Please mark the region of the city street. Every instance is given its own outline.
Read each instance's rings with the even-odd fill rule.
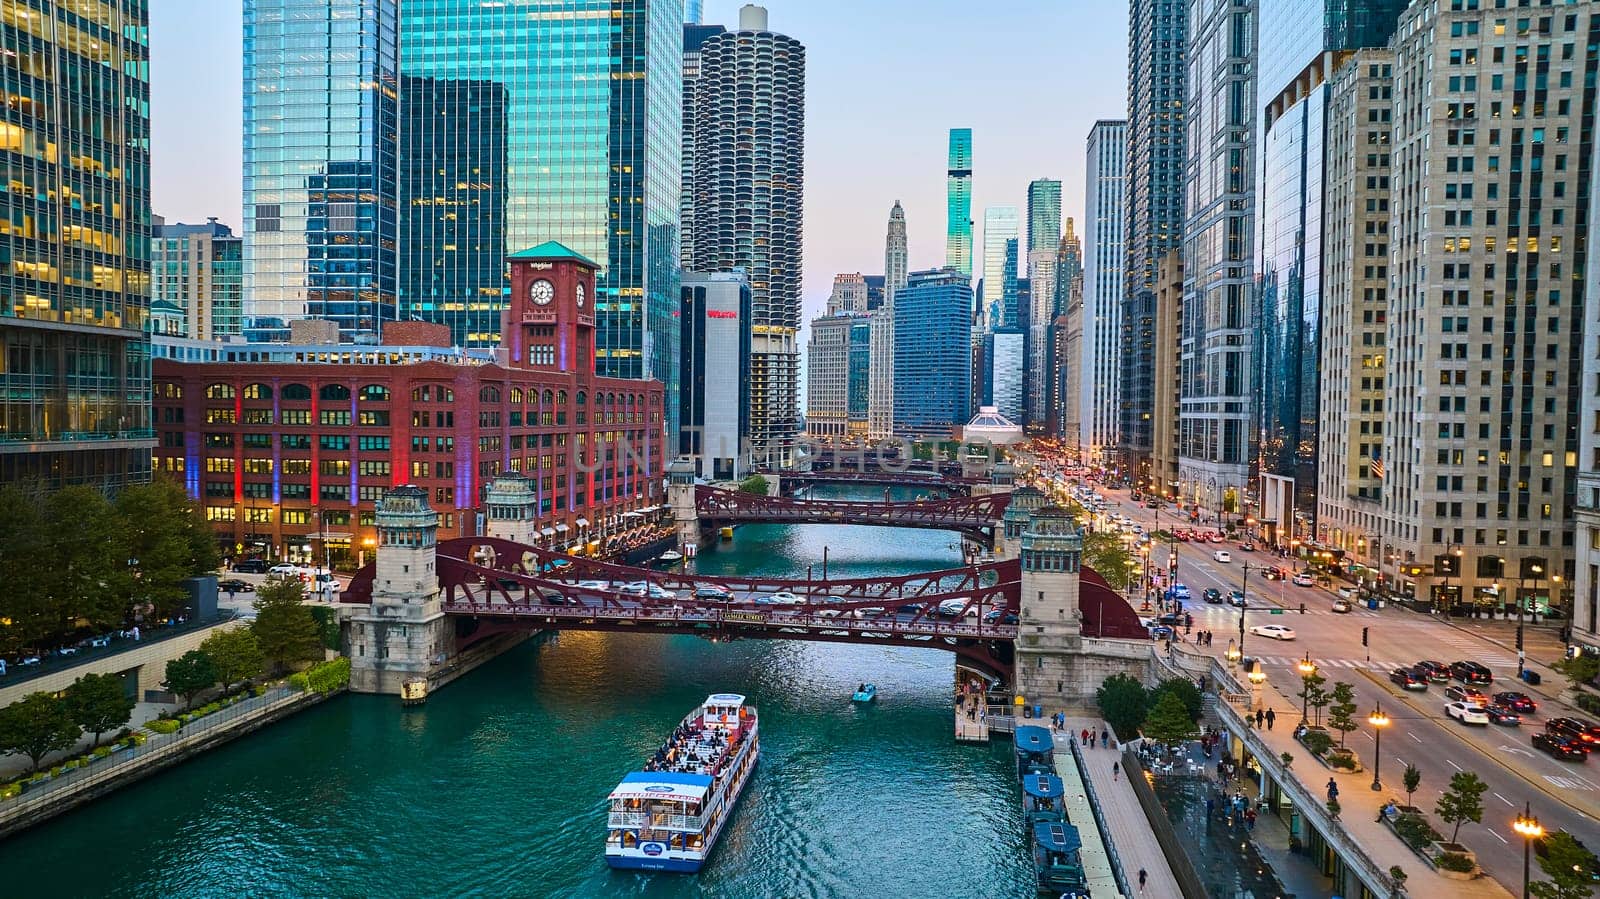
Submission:
[[[1347,613],[1331,612],[1336,593],[1320,587],[1298,587],[1287,581],[1269,581],[1256,573],[1256,565],[1292,567],[1292,563],[1264,551],[1242,552],[1236,543],[1177,543],[1177,580],[1192,591],[1183,609],[1194,616],[1193,629],[1183,640],[1192,650],[1193,632],[1212,630],[1213,644],[1195,650],[1223,657],[1231,640],[1239,641],[1240,609],[1201,600],[1202,590],[1213,586],[1224,593],[1245,587],[1245,564],[1250,565],[1243,655],[1260,659],[1269,684],[1283,696],[1275,703],[1276,727],[1293,728],[1300,719],[1298,665],[1308,653],[1331,689],[1335,681],[1351,682],[1357,696],[1359,729],[1346,738],[1367,770],[1335,776],[1346,789],[1364,788],[1372,782],[1373,729],[1366,719],[1379,701],[1391,722],[1382,735],[1383,758],[1379,769],[1385,793],[1404,801],[1401,773],[1409,762],[1423,773],[1415,804],[1430,811],[1453,773],[1472,770],[1487,783],[1483,825],[1464,824],[1460,840],[1475,851],[1484,869],[1504,884],[1521,884],[1522,847],[1510,824],[1527,801],[1548,831],[1559,828],[1580,834],[1595,833],[1600,812],[1600,772],[1595,765],[1560,761],[1533,749],[1530,739],[1548,717],[1579,713],[1553,704],[1515,679],[1516,653],[1447,622],[1392,605],[1373,611],[1360,604]],[[1426,693],[1404,693],[1386,680],[1389,670],[1427,659],[1443,661],[1474,660],[1491,668],[1496,680],[1485,692],[1519,690],[1531,694],[1541,708],[1517,726],[1468,727],[1445,717],[1444,684],[1431,685]],[[1127,491],[1102,490],[1107,512],[1120,511],[1154,532],[1157,512],[1132,502]],[[1248,633],[1261,624],[1283,624],[1295,630],[1295,640],[1281,641]],[[1169,546],[1156,542],[1151,551],[1151,571],[1166,571]],[[1212,560],[1215,549],[1227,549],[1234,558],[1230,564]],[[1162,527],[1174,525],[1171,506],[1161,512]],[[1320,781],[1321,771],[1300,773]],[[1365,628],[1370,646],[1361,645]]]

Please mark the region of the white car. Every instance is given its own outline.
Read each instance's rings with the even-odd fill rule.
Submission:
[[[305,573],[303,569],[296,565],[285,563],[281,563],[270,568],[267,573],[270,576],[286,576],[303,577]]]
[[[954,618],[962,616],[963,612],[967,607],[968,601],[963,599],[948,599],[939,604],[938,611],[941,616]],[[977,612],[975,607],[968,610],[968,614],[975,616]]]
[[[1231,563],[1231,553],[1226,550],[1218,550],[1213,552],[1213,560],[1219,563]]]
[[[771,600],[774,604],[791,605],[803,605],[805,601],[795,594],[789,591],[780,591],[771,595]]]
[[[1489,719],[1486,710],[1481,706],[1473,702],[1463,701],[1456,701],[1445,705],[1446,714],[1450,717],[1458,720],[1465,724],[1488,725]]]
[[[601,580],[581,580],[576,583],[576,588],[587,590],[607,590],[611,589],[611,585],[609,581]]]
[[[1341,587],[1337,590],[1337,594],[1341,599],[1348,600],[1355,599],[1355,590],[1351,587]]]
[[[1295,640],[1295,632],[1292,628],[1281,625],[1269,624],[1251,627],[1251,633],[1258,636],[1267,637],[1280,640]]]
[[[1310,587],[1314,586],[1314,580],[1309,574],[1301,573],[1293,575],[1292,582],[1295,586]]]

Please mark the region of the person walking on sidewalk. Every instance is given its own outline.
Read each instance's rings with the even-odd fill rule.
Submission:
[[[1265,712],[1259,709],[1255,713],[1255,724],[1258,730],[1263,727],[1265,719]]]
[[[1336,800],[1339,792],[1337,784],[1331,776],[1327,784],[1327,796],[1328,800],[1332,801]]]
[[[1114,782],[1118,781],[1120,777],[1120,763],[1114,760],[1113,765]]]
[[[1148,875],[1146,869],[1142,868],[1138,871],[1138,876],[1140,892],[1143,893],[1146,885]]]
[[[1265,713],[1265,719],[1266,727],[1269,731],[1272,730],[1275,719],[1275,712],[1269,708]]]

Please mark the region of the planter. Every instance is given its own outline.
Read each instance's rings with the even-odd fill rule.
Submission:
[[[1462,844],[1441,841],[1432,844],[1433,850],[1435,854],[1442,854],[1447,853],[1465,856],[1469,860],[1475,862],[1476,857],[1474,852]]]

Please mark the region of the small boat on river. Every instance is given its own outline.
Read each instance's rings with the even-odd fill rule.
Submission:
[[[605,859],[612,868],[693,873],[702,869],[760,757],[756,710],[739,694],[713,693],[681,722],[643,770],[629,773],[611,793]]]
[[[858,690],[852,695],[852,701],[858,703],[870,703],[875,701],[877,694],[877,689],[874,683],[864,683],[858,687]]]

